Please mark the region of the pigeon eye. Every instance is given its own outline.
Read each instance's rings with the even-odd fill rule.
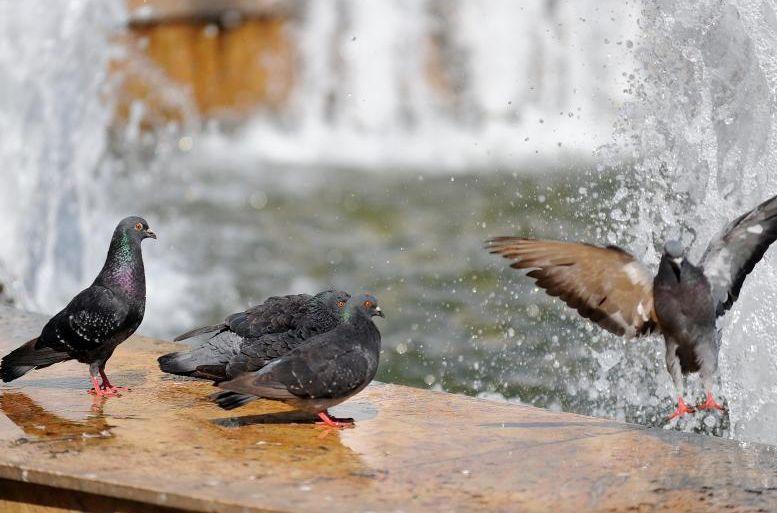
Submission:
[[[339,300],[337,303],[337,304],[339,308],[343,308],[345,306],[346,302],[342,300]]]
[[[368,309],[372,308],[373,304],[371,301],[368,300],[363,303],[363,304],[366,309]]]
[[[143,227],[142,223],[137,223],[135,226],[136,231],[140,231],[144,228]]]

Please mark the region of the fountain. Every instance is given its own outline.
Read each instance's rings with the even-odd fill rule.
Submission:
[[[105,241],[115,220],[128,213],[143,213],[160,232],[160,245],[148,251],[149,303],[144,332],[167,337],[205,318],[216,318],[265,296],[337,285],[354,289],[379,288],[403,321],[389,327],[386,378],[593,414],[653,424],[669,403],[671,388],[663,369],[662,346],[653,339],[624,343],[590,330],[558,306],[538,300],[529,287],[512,289],[478,245],[495,230],[511,229],[622,244],[655,264],[657,246],[669,236],[681,236],[698,260],[708,239],[729,219],[777,191],[772,111],[775,104],[774,18],[768,3],[701,0],[689,6],[666,2],[490,2],[487,9],[461,0],[428,0],[411,4],[357,1],[304,3],[303,15],[289,29],[298,45],[300,77],[283,113],[257,115],[239,127],[164,127],[148,142],[133,123],[111,132],[117,87],[108,62],[125,57],[115,38],[128,20],[122,1],[68,1],[45,7],[0,3],[0,204],[5,222],[0,227],[0,277],[23,307],[52,313],[89,281],[102,261]],[[721,378],[731,412],[729,434],[739,439],[777,442],[769,427],[777,415],[777,379],[773,303],[777,292],[774,256],[768,254],[746,283],[741,298],[722,323]],[[550,170],[557,181],[551,189],[537,176]]]

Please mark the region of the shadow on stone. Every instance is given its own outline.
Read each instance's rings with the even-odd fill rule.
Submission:
[[[315,423],[317,419],[309,413],[294,411],[288,411],[284,412],[278,412],[256,415],[250,415],[238,417],[232,417],[217,419],[210,421],[219,426],[232,428],[237,427],[259,424],[311,424]]]

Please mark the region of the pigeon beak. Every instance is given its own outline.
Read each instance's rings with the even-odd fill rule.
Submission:
[[[156,233],[150,228],[145,231],[147,237],[155,239],[157,239],[157,237]]]
[[[385,318],[385,314],[384,313],[381,309],[380,307],[376,307],[374,311],[377,316],[379,316],[383,318]]]

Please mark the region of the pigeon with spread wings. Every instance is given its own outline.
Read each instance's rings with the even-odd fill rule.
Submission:
[[[551,296],[558,297],[581,315],[616,335],[632,337],[658,332],[664,336],[666,347],[666,365],[677,391],[678,407],[669,419],[695,411],[683,399],[683,376],[699,371],[707,395],[706,400],[698,409],[723,409],[714,399],[711,391],[714,375],[717,369],[719,347],[715,328],[716,318],[724,314],[736,300],[746,277],[777,237],[777,195],[728,224],[720,234],[711,241],[699,265],[694,265],[687,258],[683,247],[677,240],[665,243],[657,274],[653,276],[645,266],[631,254],[615,246],[600,247],[587,244],[539,240],[517,237],[498,237],[487,241],[487,250],[513,261],[511,268],[531,270],[527,274]]]

